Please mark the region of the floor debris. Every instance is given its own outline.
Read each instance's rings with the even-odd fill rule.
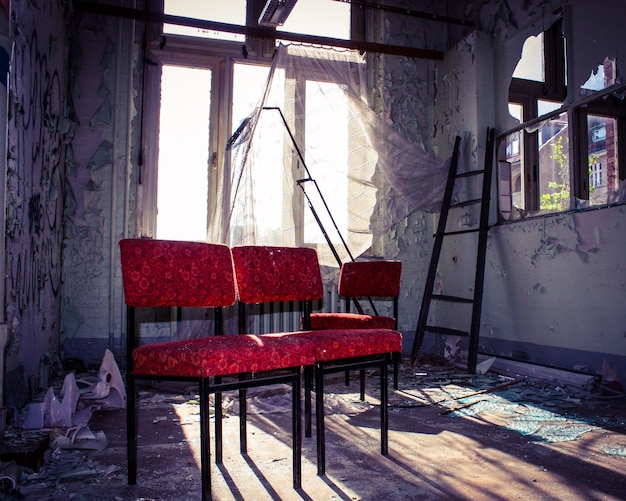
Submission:
[[[419,372],[402,363],[399,391],[390,390],[390,455],[387,459],[378,454],[379,424],[378,378],[368,373],[365,402],[360,400],[356,373],[349,387],[343,383],[343,373],[327,383],[327,478],[316,476],[315,438],[303,440],[303,492],[292,491],[290,456],[290,390],[282,386],[249,391],[249,457],[238,454],[238,394],[224,394],[225,419],[224,466],[211,465],[215,499],[346,499],[365,500],[502,499],[501,492],[506,486],[508,499],[535,497],[575,500],[597,499],[618,500],[626,490],[626,402],[619,398],[599,398],[596,393],[552,381],[513,378],[492,372],[470,375],[449,367],[421,367]],[[96,445],[82,447],[77,433],[73,442],[65,429],[27,430],[8,427],[0,444],[6,447],[12,442],[21,446],[46,439],[46,455],[41,465],[21,466],[21,476],[14,482],[1,483],[0,499],[73,500],[157,500],[198,499],[199,485],[198,403],[195,385],[161,386],[158,393],[139,391],[141,445],[137,486],[126,485],[125,411],[119,410],[98,410],[89,424],[95,439],[84,441]]]

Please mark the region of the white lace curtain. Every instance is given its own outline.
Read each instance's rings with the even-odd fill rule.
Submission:
[[[439,209],[449,164],[405,139],[371,110],[366,101],[365,82],[365,59],[355,51],[326,49],[295,45],[281,45],[277,50],[266,85],[255,109],[229,141],[225,164],[218,182],[218,198],[210,222],[208,237],[209,241],[238,244],[316,246],[321,264],[332,266],[356,258],[368,249],[376,238],[415,210],[434,211]]]

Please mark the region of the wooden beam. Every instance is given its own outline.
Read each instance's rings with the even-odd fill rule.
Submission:
[[[185,17],[168,15],[160,12],[152,12],[139,9],[115,6],[82,0],[75,0],[73,4],[75,11],[139,20],[147,22],[170,24],[197,28],[206,30],[242,34],[249,37],[276,39],[359,50],[360,51],[402,56],[412,58],[434,60],[443,60],[443,52],[439,51],[379,43],[331,38],[288,32],[277,31],[273,28],[254,26],[244,26]]]

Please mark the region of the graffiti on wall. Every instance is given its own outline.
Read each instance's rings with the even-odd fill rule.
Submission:
[[[7,318],[11,332],[9,348],[9,366],[25,366],[27,379],[36,378],[38,361],[46,353],[53,353],[58,342],[58,320],[60,307],[61,257],[63,186],[63,154],[66,123],[64,119],[65,99],[66,50],[63,2],[51,0],[39,3],[37,8],[30,2],[12,2],[11,28],[14,46],[9,83],[7,186],[7,219],[6,226]]]

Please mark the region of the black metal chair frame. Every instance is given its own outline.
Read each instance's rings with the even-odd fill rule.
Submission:
[[[132,364],[132,352],[135,347],[135,336],[136,322],[135,307],[127,306],[127,445],[128,467],[128,483],[135,486],[137,479],[137,435],[136,380],[157,380],[197,382],[199,386],[200,402],[200,442],[202,493],[202,501],[212,500],[210,465],[210,432],[209,397],[211,393],[215,394],[216,426],[215,434],[216,464],[222,464],[222,449],[223,443],[221,397],[222,392],[237,390],[245,396],[245,389],[276,384],[290,384],[292,388],[292,447],[293,485],[294,489],[301,489],[301,464],[302,432],[301,393],[302,367],[297,367],[280,371],[273,371],[265,373],[244,374],[236,375],[234,380],[229,377],[224,381],[222,376],[206,378],[134,375]],[[244,411],[240,416],[240,427],[243,431],[240,449],[242,454],[247,454],[247,443],[245,429],[245,400]],[[222,307],[215,307],[215,335],[222,335]]]

